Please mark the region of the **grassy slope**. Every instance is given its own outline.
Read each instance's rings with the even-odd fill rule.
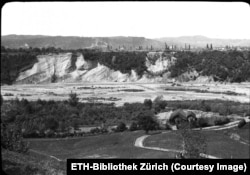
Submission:
[[[203,131],[204,136],[205,135],[207,142],[207,154],[208,154],[216,156],[223,158],[250,158],[250,151],[249,153],[250,146],[240,143],[230,138],[231,134],[234,133],[238,134],[239,136],[245,140],[250,141],[249,127],[249,123],[246,125],[241,129],[233,128],[225,130],[217,131]],[[181,137],[178,133],[178,131],[173,131],[175,132],[161,134],[152,136],[148,138],[144,141],[145,146],[153,146],[172,149],[182,149],[181,145],[182,143]]]
[[[172,153],[147,150],[135,147],[134,143],[137,138],[145,134],[143,131],[139,131],[135,132],[130,132],[116,133],[105,135],[94,136],[76,139],[72,139],[56,141],[54,139],[50,140],[41,140],[43,139],[37,140],[30,140],[30,148],[51,155],[55,156],[61,159],[74,158],[86,158],[92,156],[101,156],[98,158],[174,158],[174,154]]]
[[[2,149],[1,151],[2,155],[2,169],[6,174],[15,175],[25,174],[26,175],[40,174],[43,175],[62,174],[66,174],[66,164],[64,163],[59,163],[59,162],[43,156],[41,156],[34,154],[31,155],[30,153],[24,154],[14,152],[5,150],[6,149]]]
[[[95,158],[174,158],[175,154],[174,153],[150,150],[143,149],[134,147],[134,143],[137,138],[145,134],[142,130],[135,132],[129,132],[117,133],[80,138],[55,140],[56,139],[29,139],[30,144],[30,148],[46,154],[55,156],[61,159],[74,158],[86,158],[90,156],[101,156]],[[27,154],[23,154],[2,150],[2,166],[4,171],[10,174],[54,174],[66,174],[65,162],[59,162],[53,159],[30,152]],[[249,146],[240,143],[234,140],[230,139],[230,135],[233,133],[240,135],[242,139],[249,141],[249,123],[241,129],[233,128],[220,131],[203,131],[203,133],[206,137],[208,146],[207,153],[213,155],[223,158],[250,158],[249,150]],[[182,141],[178,131],[173,131],[163,134],[156,134],[149,137],[144,142],[145,146],[155,146],[164,148],[181,149]]]

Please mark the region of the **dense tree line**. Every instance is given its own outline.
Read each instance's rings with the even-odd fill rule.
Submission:
[[[12,82],[16,80],[20,71],[31,68],[33,65],[37,60],[36,58],[37,54],[35,53],[15,53],[11,54],[1,53],[1,83],[7,84],[11,84]]]
[[[47,48],[11,49],[1,46],[1,83],[10,84],[14,82],[20,72],[31,68],[37,60],[35,56],[50,53],[60,53],[69,52],[73,53],[72,60],[72,66],[76,62],[77,54],[82,53],[85,59],[94,61],[104,65],[114,70],[118,70],[124,73],[131,73],[131,70],[135,70],[139,76],[142,76],[147,70],[145,63],[147,52],[126,52],[122,51],[116,52],[105,52],[98,50],[83,49],[73,50],[63,50],[59,48],[49,47]],[[192,52],[176,52],[173,56],[177,58],[177,63],[170,68],[171,76],[173,77],[177,77],[188,71],[195,70],[201,75],[214,77],[215,81],[222,81],[237,82],[250,81],[250,51],[237,51],[233,50],[231,51],[214,51]],[[75,69],[74,65],[71,69]]]
[[[223,52],[221,51],[206,51],[202,52],[177,52],[174,56],[178,59],[175,65],[170,68],[172,78],[173,77],[177,77],[183,73],[191,70],[195,70],[201,74],[199,75],[209,76],[213,76],[216,81],[222,81],[237,82],[250,81],[250,52],[232,51]]]
[[[142,76],[145,71],[147,71],[147,68],[145,64],[146,52],[98,52],[88,51],[86,50],[82,52],[86,60],[98,61],[100,63],[114,70],[118,70],[122,72],[123,73],[131,73],[131,70],[135,70],[139,76]]]
[[[89,126],[99,126],[104,125],[108,126],[117,125],[123,123],[129,124],[133,122],[137,123],[139,126],[139,120],[138,116],[143,116],[147,111],[151,111],[151,114],[146,116],[154,117],[155,110],[150,108],[146,105],[142,103],[124,104],[125,106],[117,107],[112,104],[92,103],[82,103],[78,102],[77,94],[71,93],[68,100],[55,102],[54,100],[46,101],[38,99],[37,101],[29,101],[25,99],[21,100],[17,99],[4,102],[1,113],[1,121],[7,126],[14,126],[22,129],[23,135],[26,137],[34,137],[40,135],[40,137],[44,137],[46,132],[49,135],[55,132],[67,132],[71,126],[77,130],[80,125]],[[124,130],[124,125],[120,125],[118,129],[120,130]],[[145,128],[142,126],[140,127],[143,129]]]
[[[19,73],[28,69],[32,68],[32,67],[37,61],[37,56],[40,55],[51,53],[56,53],[67,52],[67,50],[63,50],[59,48],[50,47],[46,48],[22,48],[16,49],[6,48],[3,46],[1,46],[1,84],[11,84],[15,81],[18,76]]]
[[[74,64],[76,60],[77,54],[82,53],[85,59],[95,61],[108,67],[114,70],[118,70],[124,73],[131,73],[131,70],[135,70],[140,77],[147,69],[145,63],[146,52],[104,52],[97,50],[80,49],[76,50],[63,50],[59,48],[50,47],[46,48],[30,48],[26,49],[22,48],[18,49],[14,49],[6,48],[2,46],[1,49],[1,83],[6,84],[12,84],[17,78],[19,73],[26,70],[31,68],[37,62],[36,55],[42,55],[52,53],[56,54],[60,53],[71,52],[72,54],[72,65],[73,65],[72,69],[75,69]],[[52,82],[56,82],[56,77],[54,77]]]

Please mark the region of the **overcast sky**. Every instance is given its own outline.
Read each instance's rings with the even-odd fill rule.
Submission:
[[[95,37],[100,36],[141,36],[149,38],[170,37],[182,36],[203,35],[208,37],[215,38],[250,39],[250,8],[247,3],[239,2],[12,2],[4,5],[2,9],[2,19],[1,21],[2,35],[15,34],[38,35],[50,35],[55,36],[59,35],[66,36],[91,36]]]

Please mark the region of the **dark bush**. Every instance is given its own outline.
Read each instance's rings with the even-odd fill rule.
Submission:
[[[79,99],[80,98],[78,98],[76,93],[72,93],[72,91],[69,95],[69,100],[68,101],[71,106],[77,106]]]
[[[144,102],[144,106],[148,108],[149,109],[153,108],[152,107],[153,102],[152,101],[151,99],[145,99]]]
[[[1,147],[8,150],[17,152],[22,153],[24,153],[28,151],[28,145],[23,139],[23,138],[20,126],[13,126],[9,127],[2,123],[1,124]]]
[[[108,133],[108,130],[105,128],[101,128],[100,131],[102,133]]]
[[[199,127],[206,127],[210,126],[208,122],[205,118],[198,118],[197,121]]]
[[[90,133],[95,134],[100,133],[102,131],[100,129],[96,127],[96,128],[91,129],[90,132]]]
[[[15,96],[11,93],[5,93],[4,96]]]
[[[241,128],[245,126],[246,124],[246,123],[245,119],[243,119],[239,122],[238,127],[239,128]]]
[[[144,131],[145,129],[146,134],[151,130],[157,130],[159,128],[159,124],[157,122],[154,117],[154,113],[153,115],[152,111],[144,111],[140,113],[137,117],[139,127],[143,129]]]
[[[130,131],[133,131],[138,130],[138,126],[137,123],[133,122],[132,122],[129,128]]]
[[[166,122],[165,126],[165,130],[172,130],[172,129],[169,123]]]
[[[127,128],[125,124],[126,123],[120,122],[117,127],[116,130],[116,132],[122,132],[126,130],[127,130]]]
[[[49,138],[51,138],[55,136],[55,135],[54,131],[50,130],[49,131],[45,133],[45,136]]]
[[[228,118],[220,118],[214,121],[215,126],[216,125],[222,125],[226,124],[230,122],[230,119]]]

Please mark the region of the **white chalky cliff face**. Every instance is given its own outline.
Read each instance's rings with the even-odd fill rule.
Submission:
[[[175,63],[176,59],[176,58],[169,55],[164,55],[164,53],[162,52],[149,52],[146,59],[146,65],[148,69],[148,71],[154,74],[160,73],[167,70]]]
[[[51,54],[47,55],[41,55],[37,56],[38,62],[34,64],[32,68],[19,73],[16,83],[47,83],[52,81],[52,76],[55,76],[56,78],[55,82],[73,82],[77,81],[88,82],[148,82],[160,82],[163,78],[157,75],[162,72],[166,72],[169,68],[169,67],[175,63],[176,58],[172,57],[163,57],[162,53],[154,52],[150,52],[146,58],[145,63],[147,67],[149,74],[145,72],[142,77],[139,77],[136,72],[132,69],[130,73],[121,73],[123,72],[113,70],[106,66],[102,65],[97,62],[93,61],[85,60],[83,55],[79,54],[76,58],[72,59],[72,53]]]

